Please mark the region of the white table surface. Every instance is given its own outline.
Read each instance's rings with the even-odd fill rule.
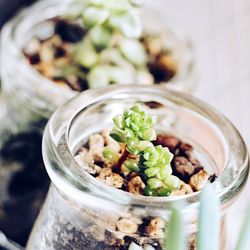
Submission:
[[[250,126],[250,0],[177,0],[173,1],[165,0],[154,1],[154,4],[159,5],[161,11],[171,13],[181,22],[184,29],[192,39],[196,52],[199,76],[198,85],[194,95],[204,100],[225,114],[235,125],[241,133],[249,148],[250,144],[250,134],[249,130]],[[228,215],[227,227],[228,231],[228,249],[232,249],[236,238],[245,208],[247,203],[250,203],[250,181],[242,194],[230,211]]]

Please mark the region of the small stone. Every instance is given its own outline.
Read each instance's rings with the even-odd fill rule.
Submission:
[[[37,38],[33,38],[27,45],[24,49],[24,52],[29,55],[32,54],[34,54],[39,53],[39,52],[41,45],[38,39]]]
[[[163,229],[165,226],[165,222],[162,218],[158,217],[157,217],[153,219],[152,219],[149,224],[150,226]]]
[[[147,227],[146,229],[146,233],[147,233],[149,237],[156,238],[162,238],[164,237],[164,233],[163,229],[150,227]]]
[[[180,140],[174,136],[170,135],[158,135],[156,140],[154,144],[157,145],[162,145],[164,147],[168,147],[172,154],[173,153],[174,153],[176,149],[180,142]]]
[[[102,131],[102,135],[104,139],[107,149],[108,148],[115,152],[119,153],[121,151],[121,147],[119,143],[117,142],[112,138],[111,139],[110,132],[112,130],[108,129],[106,129]]]
[[[99,176],[96,178],[103,181],[108,185],[119,189],[120,188],[123,186],[124,180],[119,174],[113,173],[111,168],[105,168],[101,169]]]
[[[173,196],[178,196],[185,195],[193,193],[193,191],[190,185],[185,183],[186,182],[181,181],[180,186],[181,187],[177,190],[174,190],[172,193]]]
[[[104,146],[104,138],[99,134],[92,134],[94,135],[90,135],[89,140],[89,153],[93,158],[95,162],[104,162],[103,152]]]
[[[158,217],[156,218],[151,219],[147,227],[146,228],[146,233],[147,233],[149,237],[158,238],[163,238],[164,236],[164,230],[165,224],[164,220]]]
[[[91,226],[89,230],[90,230],[90,232],[94,238],[98,241],[104,241],[105,239],[105,229],[102,227],[96,226],[98,225],[94,225],[92,226]]]
[[[184,142],[180,143],[179,148],[179,155],[182,156],[189,157],[193,150],[193,149],[192,145],[191,145],[187,143],[182,143]]]
[[[42,62],[47,63],[51,63],[53,61],[54,57],[54,52],[52,47],[45,44],[43,44],[40,49],[40,57]]]
[[[142,41],[144,44],[146,49],[149,54],[149,56],[157,56],[161,51],[163,47],[163,42],[161,37],[159,36],[153,35],[149,35],[147,34],[142,37]]]
[[[199,172],[191,177],[189,183],[193,189],[195,191],[199,191],[204,187],[207,182],[209,177],[208,173],[204,170],[200,170]]]
[[[138,195],[143,194],[143,191],[145,187],[145,185],[140,176],[136,176],[132,178],[128,183],[128,191],[131,193]]]
[[[143,248],[135,243],[134,242],[130,242],[132,243],[130,244],[128,250],[143,250]]]
[[[95,174],[100,172],[101,168],[98,166],[94,164],[94,160],[92,156],[87,152],[80,152],[76,157],[75,155],[75,159],[80,166],[81,167],[90,174],[94,175]]]
[[[179,156],[174,159],[174,169],[178,177],[180,177],[182,179],[189,179],[194,172],[195,170],[195,166],[191,163],[184,157]]]
[[[131,220],[127,218],[121,218],[116,224],[118,230],[123,233],[129,234],[133,234],[137,232],[138,226],[136,223]]]

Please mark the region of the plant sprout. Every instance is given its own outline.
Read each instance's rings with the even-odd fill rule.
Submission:
[[[135,159],[126,159],[123,165],[130,171],[134,171],[140,173],[146,180],[146,186],[144,190],[144,194],[150,196],[167,196],[171,194],[172,190],[178,189],[180,180],[177,177],[172,175],[172,169],[170,163],[173,157],[172,153],[170,152],[168,148],[160,146],[154,146],[152,141],[156,139],[156,132],[154,128],[156,122],[156,118],[146,113],[138,103],[125,112],[124,114],[114,117],[113,120],[115,126],[110,134],[113,139],[121,143],[126,143],[126,150],[131,154],[138,157]]]

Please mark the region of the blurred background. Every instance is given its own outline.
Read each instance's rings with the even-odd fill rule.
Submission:
[[[225,115],[234,123],[250,147],[250,133],[248,130],[250,127],[250,115],[248,110],[250,106],[250,4],[250,0],[188,0],[190,1],[180,0],[171,1],[163,0],[157,0],[153,3],[158,6],[160,12],[166,13],[166,16],[171,16],[178,21],[191,40],[194,46],[197,62],[198,82],[193,94],[220,110]],[[250,198],[250,182],[240,199],[230,212],[228,218],[228,229],[230,237],[228,238],[229,246],[234,242],[239,225],[241,221],[239,217],[243,212],[245,205]],[[33,0],[0,0],[0,27],[23,6],[35,1]]]
[[[35,2],[35,0],[14,0],[10,1],[6,0],[0,0],[0,27],[9,19],[16,14],[17,11],[21,8],[32,3],[33,2]]]
[[[174,1],[164,1],[164,7],[158,8],[162,11],[166,10],[174,15],[181,23],[193,42],[196,53],[198,72],[198,83],[194,94],[214,107],[218,109],[231,120],[241,133],[249,148],[250,144],[250,114],[248,110],[250,106],[250,5],[250,0],[192,0],[188,1],[180,0]],[[241,221],[240,218],[243,213],[245,206],[250,199],[250,182],[237,203],[229,213],[227,224],[229,247],[234,243]],[[155,1],[159,6],[163,5],[162,1]]]

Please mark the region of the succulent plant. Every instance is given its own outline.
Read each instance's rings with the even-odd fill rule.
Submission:
[[[142,26],[138,8],[142,1],[136,0],[88,0],[82,15],[83,24],[86,30],[86,34],[83,39],[76,47],[74,57],[75,62],[88,70],[87,76],[87,80],[90,88],[102,87],[114,83],[128,84],[136,80],[138,81],[147,75],[147,54],[145,48],[139,39],[142,32]]]
[[[134,171],[142,174],[147,184],[144,190],[144,194],[150,196],[167,196],[171,194],[172,190],[178,189],[180,180],[177,177],[172,175],[172,169],[170,163],[173,156],[167,147],[155,146],[150,142],[156,139],[156,132],[153,126],[156,124],[156,118],[146,113],[138,103],[128,110],[124,112],[124,114],[114,117],[113,120],[115,126],[110,134],[113,139],[126,144],[126,148],[129,153],[138,157],[138,159],[128,159],[124,162],[124,166],[130,171]]]
[[[156,133],[153,127],[155,123],[155,118],[143,111],[141,106],[138,104],[133,106],[129,111],[125,111],[123,115],[119,115],[113,118],[113,120],[115,127],[111,133],[111,137],[119,142],[125,142],[129,151],[134,154],[138,154],[144,149],[153,145],[149,142],[156,139]]]

